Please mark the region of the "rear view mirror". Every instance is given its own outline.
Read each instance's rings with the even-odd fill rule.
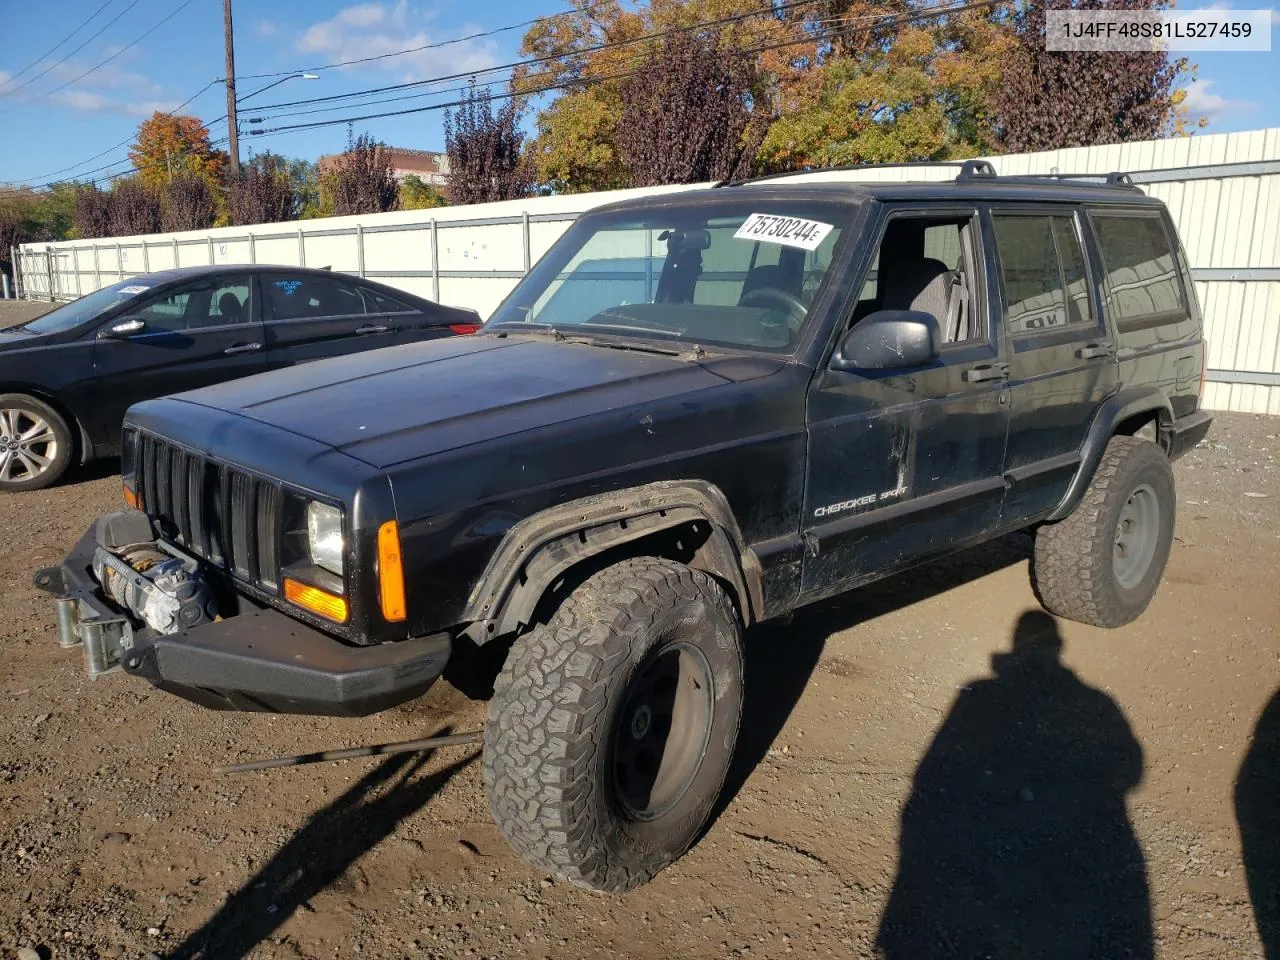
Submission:
[[[138,318],[127,318],[113,323],[103,330],[101,336],[105,338],[118,339],[126,339],[132,336],[142,333],[146,330],[146,323]]]
[[[921,311],[903,310],[882,310],[868,315],[843,337],[832,359],[831,366],[837,370],[863,370],[917,367],[932,363],[940,354],[942,337],[939,322],[933,315]]]

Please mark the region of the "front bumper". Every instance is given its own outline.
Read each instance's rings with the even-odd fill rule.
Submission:
[[[34,586],[57,597],[60,644],[65,647],[83,645],[88,673],[94,677],[118,667],[182,698],[216,709],[345,716],[369,715],[422,695],[442,673],[452,648],[449,636],[439,635],[364,647],[349,645],[271,608],[256,609],[177,633],[163,635],[139,624],[101,592],[91,573],[92,557],[98,543],[92,527],[59,565],[37,571]]]

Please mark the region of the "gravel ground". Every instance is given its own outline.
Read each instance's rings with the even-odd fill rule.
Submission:
[[[1027,581],[1026,543],[1015,537],[909,573],[750,632],[748,694],[742,741],[720,816],[689,856],[629,896],[594,895],[532,870],[509,851],[489,818],[474,748],[221,777],[210,768],[223,762],[478,728],[485,708],[443,684],[415,703],[363,721],[206,712],[118,674],[87,681],[77,652],[57,648],[52,604],[29,585],[33,569],[58,560],[97,515],[120,505],[116,462],[73,471],[57,489],[0,498],[0,957],[187,958],[758,957],[1063,958],[1263,958],[1246,876],[1280,872],[1280,735],[1250,737],[1279,684],[1280,420],[1222,414],[1206,442],[1176,465],[1180,520],[1165,583],[1145,617],[1121,631],[1098,630],[1040,615]],[[1258,884],[1272,957],[1280,957],[1277,887]],[[1237,809],[1235,781],[1246,759],[1250,770]]]

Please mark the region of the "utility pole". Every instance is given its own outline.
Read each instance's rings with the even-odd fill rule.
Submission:
[[[231,173],[233,177],[239,177],[240,165],[238,150],[238,133],[237,124],[234,49],[231,0],[223,0],[226,61],[226,78],[227,112],[229,131],[229,146]]]

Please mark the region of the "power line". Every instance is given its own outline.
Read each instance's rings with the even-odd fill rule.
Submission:
[[[579,13],[578,9],[574,8],[560,13],[547,15],[467,35],[374,56],[338,61],[333,63],[303,67],[297,70],[245,75],[239,75],[236,79],[257,79],[283,76],[292,73],[335,69],[397,57],[493,36],[543,22],[562,18]]]
[[[109,63],[156,31],[193,2],[193,0],[184,0],[179,6],[142,34],[110,55],[99,63],[58,87],[16,105],[1,113],[6,113],[39,100],[45,99],[90,75]]]
[[[93,13],[47,51],[36,58],[25,67],[9,77],[6,83],[10,84],[45,59],[50,56],[60,47],[91,22],[91,21],[115,0],[106,0]],[[13,89],[20,89],[25,84]]]
[[[47,67],[38,74],[12,90],[6,91],[6,97],[28,86],[41,78],[76,54],[120,19],[140,1],[132,0],[128,5],[102,27],[74,49]]]
[[[380,119],[435,111],[463,105],[466,101],[455,101],[399,110],[268,128],[258,131],[250,131],[250,135],[258,136]],[[849,18],[846,22],[851,25],[864,20],[876,25],[892,26],[937,16],[958,13],[973,9],[995,6],[1008,0],[973,0],[954,6],[937,6],[926,12],[879,18]],[[633,76],[645,68],[641,67],[608,75],[576,78],[549,84],[533,89],[488,95],[484,99],[489,102],[590,85]],[[813,36],[799,38],[737,51],[741,56],[812,42]],[[618,46],[632,41],[621,41]]]
[[[31,183],[37,181],[47,182],[52,178],[92,162],[130,143],[137,134],[133,134],[125,140],[110,147],[93,156],[79,162],[52,172],[33,177],[24,178],[22,182]],[[199,97],[213,86],[222,82],[221,80],[213,80],[195,94],[182,103],[168,111],[163,112],[161,116],[172,116]],[[84,171],[85,174],[95,172],[96,170]],[[216,123],[226,117],[222,117],[212,123]],[[113,166],[116,162],[106,165]]]

